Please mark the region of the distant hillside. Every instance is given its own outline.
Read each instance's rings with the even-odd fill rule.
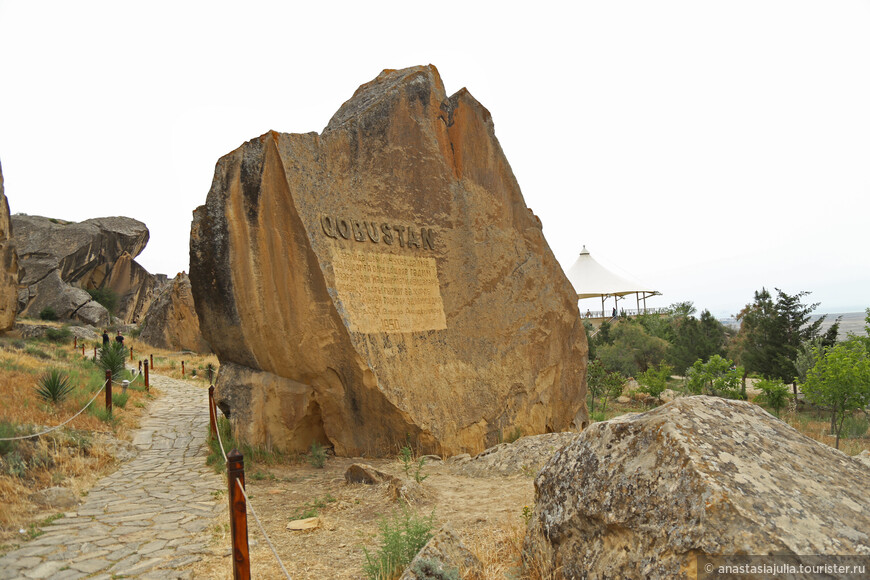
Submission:
[[[848,313],[831,313],[824,315],[826,317],[821,327],[822,333],[831,327],[831,326],[838,317],[842,317],[840,324],[838,335],[839,340],[845,339],[849,333],[860,335],[865,335],[865,312],[852,312]],[[739,329],[740,323],[733,317],[718,319],[722,324],[729,326],[735,329]],[[818,319],[823,315],[815,315],[811,318],[812,322]]]
[[[826,318],[821,327],[822,331],[827,330],[834,322],[838,317],[842,317],[838,334],[838,339],[845,339],[849,333],[860,335],[865,335],[865,312],[852,312],[850,313],[831,313],[826,315]],[[818,319],[821,315],[812,317],[813,321]]]

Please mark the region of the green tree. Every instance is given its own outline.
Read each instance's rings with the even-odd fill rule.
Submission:
[[[619,372],[608,371],[600,361],[594,360],[590,360],[587,366],[587,388],[590,398],[590,414],[595,413],[595,401],[602,398],[605,411],[607,400],[617,397],[621,394],[624,382],[624,378]]]
[[[855,410],[862,409],[870,405],[870,355],[863,341],[850,339],[832,347],[823,353],[818,352],[816,365],[808,371],[806,381],[801,388],[809,402],[825,407],[830,411],[835,435],[835,447],[838,448],[840,436],[845,418]]]
[[[741,389],[741,378],[744,370],[740,367],[734,367],[733,362],[715,354],[706,363],[698,359],[689,370],[687,386],[690,391],[696,394],[706,394],[733,399],[745,399]]]
[[[767,289],[755,292],[753,303],[746,306],[737,317],[742,325],[730,352],[745,368],[747,372],[756,372],[767,378],[780,380],[785,383],[793,383],[795,396],[797,392],[795,380],[797,373],[795,365],[798,351],[802,343],[821,336],[824,342],[831,342],[837,335],[839,320],[823,335],[819,332],[825,316],[811,322],[812,313],[819,304],[803,304],[802,299],[810,294],[804,291],[790,296],[778,288],[776,302]]]
[[[119,294],[108,288],[95,288],[86,290],[90,295],[93,300],[103,305],[110,314],[116,315],[120,299]]]
[[[615,322],[609,332],[612,343],[598,346],[596,350],[597,357],[607,369],[619,372],[626,376],[636,376],[653,365],[658,364],[664,359],[669,344],[663,339],[649,335],[642,325],[631,319]]]

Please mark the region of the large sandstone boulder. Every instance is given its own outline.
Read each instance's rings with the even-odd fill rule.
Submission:
[[[126,217],[95,218],[78,223],[36,216],[16,215],[12,217],[20,262],[21,275],[18,298],[20,311],[23,315],[35,317],[48,305],[61,317],[79,319],[92,324],[103,325],[108,322],[108,313],[103,314],[93,303],[81,310],[91,299],[85,290],[108,289],[116,293],[120,299],[118,317],[128,323],[141,316],[149,304],[155,283],[153,276],[133,260],[144,248],[149,238],[148,228],[142,222]]]
[[[18,259],[13,237],[13,228],[10,216],[8,201],[5,195],[2,168],[0,166],[0,332],[12,329],[15,324],[15,319],[18,309]]]
[[[870,468],[832,448],[808,438],[751,403],[708,397],[685,397],[648,412],[594,424],[557,453],[536,479],[536,507],[524,548],[525,563],[554,573],[554,578],[688,578],[693,576],[696,557],[744,554],[798,556],[809,554],[870,554]]]
[[[194,305],[190,281],[186,273],[182,272],[177,275],[170,284],[163,287],[148,309],[141,327],[140,339],[155,347],[171,350],[188,350],[200,353],[211,353],[208,343],[203,339]]]
[[[338,111],[320,135],[266,133],[219,160],[206,205],[195,210],[191,236],[191,283],[203,334],[222,362],[217,387],[218,401],[248,440],[295,450],[306,450],[314,439],[333,445],[338,455],[387,454],[409,440],[422,451],[447,454],[480,452],[517,427],[527,434],[578,429],[586,424],[585,389],[586,341],[573,290],[543,237],[540,221],[529,210],[495,135],[490,113],[464,89],[448,98],[436,68],[430,66],[385,72],[361,88]]]

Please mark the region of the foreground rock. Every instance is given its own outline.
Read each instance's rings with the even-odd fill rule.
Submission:
[[[438,530],[435,534],[417,554],[409,564],[398,580],[421,580],[459,578],[481,578],[483,574],[483,567],[480,561],[465,545],[454,531],[450,528],[445,526]]]
[[[753,404],[710,397],[687,397],[648,412],[594,424],[555,455],[536,480],[536,509],[525,544],[524,559],[527,566],[543,565],[558,578],[687,578],[697,555],[768,554],[870,554],[870,497],[867,493],[870,470],[844,454],[804,436]]]
[[[202,336],[194,304],[189,277],[182,272],[160,290],[145,314],[141,329],[140,339],[155,347],[170,350],[187,350],[199,353],[207,353],[211,352],[208,344]]]
[[[81,320],[90,324],[105,325],[108,321],[108,314],[103,307],[92,300],[86,289],[107,289],[119,296],[118,316],[127,323],[139,317],[150,302],[155,279],[132,259],[144,249],[149,237],[148,229],[142,222],[126,217],[95,218],[78,223],[36,216],[14,215],[12,219],[20,263],[21,276],[18,296],[19,308],[22,315],[36,317],[48,306],[60,317]]]
[[[345,103],[320,135],[267,133],[219,160],[206,205],[195,211],[191,234],[191,284],[203,334],[222,362],[216,396],[249,441],[304,452],[314,440],[333,445],[337,455],[383,455],[408,441],[424,454],[477,453],[497,443],[500,434],[518,429],[529,435],[578,429],[586,424],[585,391],[586,340],[573,289],[550,251],[537,218],[529,210],[497,140],[489,112],[464,89],[449,98],[434,66],[384,72]]]
[[[18,259],[13,237],[13,228],[10,216],[8,201],[5,195],[2,168],[0,166],[0,332],[12,329],[14,327],[16,315],[18,310]]]

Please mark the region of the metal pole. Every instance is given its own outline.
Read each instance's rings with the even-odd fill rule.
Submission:
[[[108,413],[111,414],[112,412],[112,370],[106,370],[105,373],[106,382],[105,395],[105,405]]]
[[[244,496],[238,487],[239,483],[244,489],[244,464],[243,457],[235,447],[227,456],[227,467],[231,532],[233,559],[233,574],[234,580],[250,580],[250,568],[246,514],[246,504]]]

